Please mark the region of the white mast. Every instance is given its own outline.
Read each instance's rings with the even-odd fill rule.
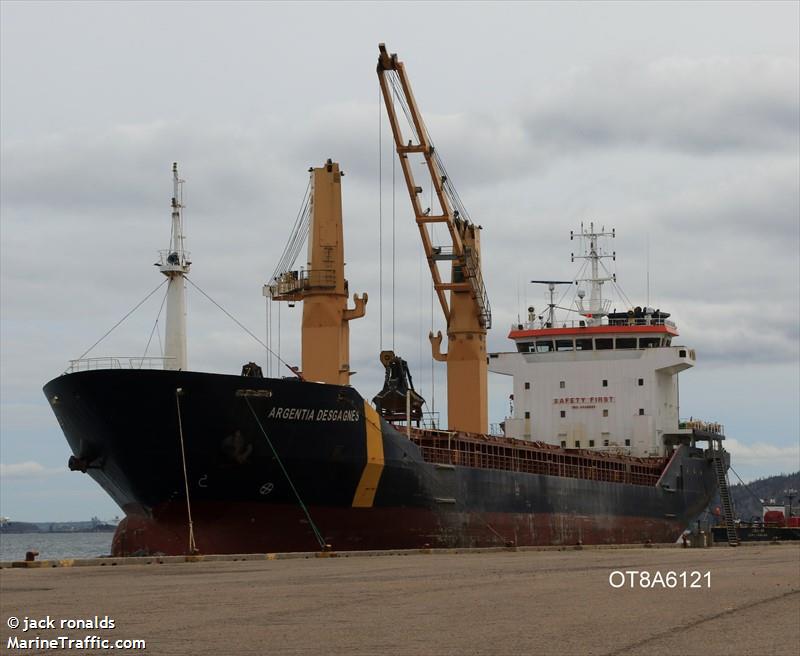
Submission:
[[[608,281],[616,281],[615,275],[604,277],[600,275],[600,260],[609,257],[615,259],[615,253],[605,253],[598,245],[598,237],[615,237],[615,230],[606,233],[604,226],[600,232],[596,232],[592,221],[587,232],[582,222],[579,236],[588,241],[588,245],[583,255],[572,255],[572,262],[576,259],[589,259],[591,264],[591,277],[579,279],[575,282],[589,282],[589,300],[588,307],[584,306],[583,295],[579,293],[578,309],[588,320],[588,325],[598,325],[602,322],[602,318],[607,315],[610,305],[610,299],[604,300],[602,296],[602,285]],[[571,230],[569,238],[574,239],[574,234]]]
[[[188,252],[184,251],[182,187],[184,181],[178,178],[177,163],[173,163],[173,191],[171,221],[172,219],[170,249],[160,252],[159,270],[168,278],[165,342],[165,358],[164,368],[171,370],[183,370],[187,369],[185,275],[189,270],[191,263],[188,259]]]

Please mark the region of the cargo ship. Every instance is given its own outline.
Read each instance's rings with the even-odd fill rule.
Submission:
[[[333,160],[311,169],[309,188],[283,256],[263,292],[273,302],[302,303],[302,366],[286,366],[287,376],[264,377],[261,367],[251,361],[236,375],[191,371],[187,360],[185,287],[191,263],[184,245],[181,182],[173,166],[172,239],[157,264],[167,283],[164,358],[78,358],[65,373],[46,384],[43,390],[71,448],[70,469],[90,475],[125,512],[112,542],[113,555],[218,553],[673,542],[726,481],[728,462],[721,425],[678,420],[677,374],[695,364],[693,350],[672,343],[678,332],[666,313],[646,307],[611,313],[602,297],[601,255],[593,226],[583,232],[594,273],[583,282],[591,291],[588,303],[578,302],[576,322],[559,321],[552,298],[545,317],[531,309],[527,321],[511,327],[512,353],[486,353],[486,334],[491,326],[491,310],[481,274],[480,227],[469,219],[424,125],[402,63],[381,44],[377,75],[436,294],[446,320],[448,353],[441,352],[442,334],[430,335],[432,357],[447,367],[448,428],[427,423],[406,362],[390,350],[379,354],[386,373],[384,387],[370,402],[350,384],[349,322],[366,314],[367,294],[350,296],[344,268],[341,196],[343,173]],[[488,370],[514,377],[514,408],[498,435],[488,434]],[[419,162],[426,167],[432,207],[422,208],[422,188],[413,178]],[[307,234],[308,258],[302,269],[293,265]]]

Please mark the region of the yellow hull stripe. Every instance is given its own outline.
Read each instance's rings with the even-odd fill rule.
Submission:
[[[384,466],[384,456],[382,435],[379,415],[365,400],[364,409],[367,456],[367,460],[352,502],[352,507],[361,508],[367,508],[372,507]]]

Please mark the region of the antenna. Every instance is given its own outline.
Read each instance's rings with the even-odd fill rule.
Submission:
[[[590,284],[588,309],[584,304],[583,299],[579,301],[578,306],[580,313],[587,318],[589,325],[600,324],[603,316],[608,314],[610,306],[610,300],[602,298],[602,285],[606,282],[615,280],[615,276],[601,277],[599,269],[601,260],[605,258],[616,259],[616,252],[607,253],[599,246],[599,238],[608,237],[615,238],[615,228],[608,233],[603,225],[599,231],[595,231],[595,224],[590,222],[587,230],[583,222],[578,234],[582,239],[582,243],[584,247],[584,255],[578,255],[572,254],[572,260],[579,259],[589,260],[591,267],[591,277],[581,279],[575,282],[586,282]],[[574,239],[575,233],[571,231],[570,236]]]
[[[650,305],[650,249],[649,232],[646,236],[646,306],[649,307]]]
[[[554,325],[554,312],[556,305],[554,300],[555,286],[558,285],[569,285],[573,284],[572,281],[559,281],[537,280],[531,280],[530,282],[534,284],[547,284],[550,297],[550,301],[548,305],[548,318],[546,324],[548,328]]]

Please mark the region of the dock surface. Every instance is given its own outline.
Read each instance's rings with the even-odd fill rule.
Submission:
[[[145,639],[147,649],[122,652],[165,655],[269,654],[426,655],[500,654],[687,655],[785,654],[795,656],[800,642],[800,545],[766,545],[733,548],[693,549],[631,549],[460,553],[152,564],[148,565],[6,569],[0,570],[1,653],[113,653],[95,649],[9,649],[9,639],[100,636],[107,639]],[[710,572],[710,588],[704,575],[701,588],[683,587],[642,587],[639,576],[616,589],[608,582],[612,572],[635,571],[654,573]],[[43,618],[60,619],[106,617],[114,620],[114,629],[10,629],[9,618]]]

